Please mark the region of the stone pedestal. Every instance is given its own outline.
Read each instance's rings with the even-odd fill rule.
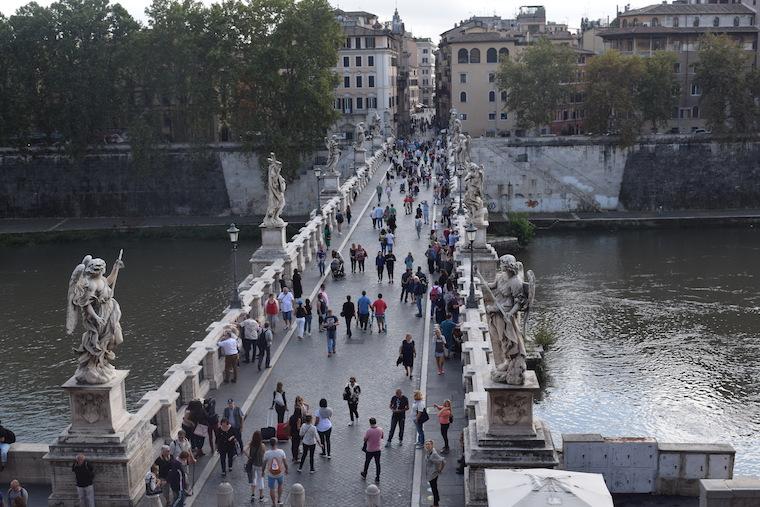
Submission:
[[[255,251],[250,260],[252,275],[256,277],[260,276],[262,270],[268,266],[275,260],[285,256],[286,234],[285,234],[287,223],[285,223],[281,226],[260,226],[262,243],[260,248]]]
[[[528,370],[525,375],[525,383],[520,386],[498,383],[486,378],[483,383],[487,396],[487,410],[488,416],[485,434],[495,436],[524,436],[535,437],[536,433],[533,424],[532,406],[534,398],[540,391],[540,386],[534,371]]]
[[[354,151],[354,158],[355,166],[358,167],[364,165],[366,162],[366,149],[364,148],[356,148]]]
[[[331,199],[340,193],[340,174],[328,174],[322,177],[322,183],[323,183],[319,198],[320,208],[326,204]]]
[[[73,377],[62,386],[69,396],[71,411],[71,424],[50,447],[44,458],[50,465],[52,493],[48,499],[48,505],[52,507],[74,507],[79,505],[75,484],[75,478],[71,468],[77,454],[83,453],[95,468],[95,504],[99,506],[132,507],[137,505],[144,494],[144,476],[153,460],[152,432],[157,428],[147,420],[141,420],[126,411],[126,402],[124,384],[128,371],[117,370],[115,378],[109,383],[98,385],[79,385]]]

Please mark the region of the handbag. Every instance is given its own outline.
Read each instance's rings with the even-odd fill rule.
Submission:
[[[396,366],[402,364],[403,360],[403,356],[404,355],[400,354],[399,355],[396,362]]]
[[[429,416],[426,409],[427,408],[423,409],[423,410],[419,419],[419,423],[422,424],[423,424],[429,420]]]
[[[366,453],[367,451],[367,442],[368,441],[364,440],[362,448],[362,451]]]
[[[193,435],[200,437],[204,437],[208,436],[208,426],[204,424],[200,423],[197,423],[193,431]]]

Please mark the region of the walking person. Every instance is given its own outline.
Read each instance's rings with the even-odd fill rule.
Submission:
[[[258,335],[260,331],[260,326],[257,320],[252,317],[252,312],[240,325],[242,329],[243,361],[245,363],[249,363],[255,358],[256,354],[255,348]]]
[[[355,377],[351,376],[348,382],[344,388],[343,399],[347,402],[350,416],[349,426],[353,426],[354,421],[355,416],[358,424],[359,417],[358,412],[358,407],[359,397],[361,393],[361,388],[357,382]]]
[[[265,355],[266,355],[265,368],[270,368],[270,360],[271,348],[273,341],[273,334],[269,324],[267,321],[259,335],[257,345],[259,353],[258,358],[258,371],[261,371],[261,365]]]
[[[316,421],[315,425],[318,432],[322,449],[321,456],[326,456],[329,460],[331,457],[331,443],[330,441],[332,429],[332,423],[331,418],[333,414],[332,408],[328,407],[326,399],[322,398],[319,403],[319,408],[316,412]]]
[[[317,311],[319,328],[319,332],[322,332],[324,329],[324,321],[326,317],[328,309],[327,302],[324,294],[321,291],[317,296]]]
[[[349,254],[351,269],[352,274],[356,273],[357,261],[356,257],[357,249],[356,244],[352,243],[349,250]]]
[[[437,481],[445,465],[445,459],[437,453],[432,440],[429,440],[424,443],[425,453],[425,462],[426,478],[430,485],[433,496],[433,507],[440,507],[440,497],[438,489]]]
[[[277,381],[276,388],[273,392],[272,404],[270,409],[275,409],[277,414],[277,418],[278,424],[283,423],[285,414],[288,410],[286,396],[286,394],[283,388],[283,383]]]
[[[421,391],[418,390],[414,392],[414,401],[412,404],[412,416],[414,419],[417,432],[417,437],[416,448],[422,448],[425,441],[424,424],[429,418],[427,413],[423,396]]]
[[[95,473],[92,463],[86,460],[84,454],[79,453],[76,457],[72,467],[72,471],[75,476],[76,487],[79,500],[80,507],[95,507],[95,496],[93,484]]]
[[[242,439],[243,425],[245,418],[245,416],[239,406],[237,406],[232,398],[227,400],[227,405],[223,411],[222,417],[228,420],[234,432],[239,445],[239,449],[243,449],[244,444]]]
[[[386,269],[388,276],[389,283],[394,283],[394,268],[396,260],[397,260],[395,254],[391,251],[385,255],[385,261]]]
[[[326,250],[321,244],[318,248],[316,257],[320,275],[320,277],[325,275],[325,268]]]
[[[346,326],[346,334],[349,339],[352,337],[351,324],[352,319],[355,317],[356,313],[354,304],[351,300],[351,296],[347,294],[346,298],[346,302],[344,302],[341,313],[345,320]]]
[[[382,251],[378,251],[375,261],[376,265],[377,272],[378,282],[379,283],[383,281],[383,275],[385,268],[385,256]]]
[[[388,439],[385,447],[391,447],[391,444],[397,425],[399,429],[399,445],[401,445],[403,440],[406,414],[409,409],[409,400],[403,393],[401,389],[396,389],[395,393],[390,402],[389,407],[392,412],[392,416],[390,429]]]
[[[264,462],[263,460],[266,449],[262,439],[261,431],[257,430],[252,435],[251,440],[244,453],[247,457],[245,468],[251,492],[251,503],[255,502],[257,489],[259,493],[258,498],[260,503],[264,501],[264,487],[263,468]]]
[[[405,369],[405,374],[411,381],[413,378],[413,365],[416,354],[416,347],[411,334],[406,334],[404,340],[402,340],[399,350],[399,354]]]
[[[302,277],[298,269],[294,269],[292,277],[292,286],[293,290],[292,290],[294,298],[297,300],[301,298],[303,294],[302,281]]]
[[[376,471],[375,476],[375,482],[379,482],[381,470],[380,461],[382,446],[384,435],[382,428],[378,427],[376,419],[373,417],[369,419],[370,428],[365,432],[363,449],[365,453],[365,460],[363,472],[360,474],[364,480],[366,478],[370,462],[374,459]]]
[[[302,301],[300,299],[296,301],[295,319],[296,323],[297,336],[299,339],[303,339],[305,330],[306,316],[306,311]]]
[[[445,338],[442,334],[439,326],[436,326],[434,330],[433,342],[434,346],[434,352],[437,368],[437,375],[444,375],[444,364],[446,357],[447,346]]]
[[[279,312],[279,304],[275,298],[274,294],[270,293],[265,303],[265,310],[266,320],[273,333],[276,329],[276,319]]]
[[[336,341],[337,327],[339,323],[337,316],[333,315],[332,309],[327,309],[327,315],[324,320],[324,326],[326,330],[327,334],[327,345],[328,357],[330,357],[336,353]]]
[[[222,418],[216,433],[217,450],[220,455],[221,473],[222,477],[226,477],[228,468],[232,473],[234,457],[237,455],[237,436],[228,419]]]
[[[346,219],[348,226],[350,226],[352,217],[352,213],[350,205],[347,204],[346,207],[346,211],[345,213]]]
[[[328,224],[326,224],[324,228],[323,233],[324,242],[326,246],[327,249],[329,249],[331,245],[331,234],[332,236],[331,230]]]
[[[404,259],[405,270],[406,269],[412,271],[414,266],[414,258],[412,254],[412,252],[408,252],[407,256]]]
[[[313,315],[313,312],[310,299],[306,298],[304,305],[305,317],[304,328],[306,333],[311,337],[311,327]]]
[[[288,472],[288,467],[285,452],[277,447],[277,437],[272,437],[269,441],[269,445],[270,449],[265,452],[263,470],[266,474],[271,500],[273,505],[282,505],[282,496],[284,477]]]
[[[293,294],[289,291],[288,287],[283,287],[281,292],[277,298],[286,331],[292,324],[292,315],[294,300]]]
[[[239,340],[232,327],[228,327],[224,331],[221,339],[218,343],[218,347],[220,348],[225,359],[225,368],[223,378],[224,383],[233,382],[231,383],[236,383],[238,374],[238,367],[239,353],[237,340]]]
[[[365,262],[367,255],[366,251],[359,243],[357,246],[356,259],[358,264],[358,268],[360,273],[365,273]]]
[[[447,399],[443,403],[443,405],[434,404],[433,406],[438,410],[438,418],[440,426],[440,430],[444,443],[442,451],[445,454],[449,452],[448,430],[453,421],[453,417],[451,405],[451,401]]]
[[[303,451],[301,454],[300,463],[298,468],[298,472],[301,472],[308,454],[310,464],[310,473],[314,473],[314,454],[316,446],[319,445],[322,447],[322,443],[320,442],[317,428],[312,423],[312,415],[305,415],[303,424],[301,426],[299,432],[299,436],[302,443]]]
[[[380,204],[382,196],[383,190],[383,188],[381,184],[379,182],[378,185],[376,187],[376,192],[378,201],[378,205]]]
[[[342,211],[338,210],[335,217],[337,225],[338,233],[340,235],[342,235],[342,225],[344,221],[344,216]]]
[[[370,312],[371,300],[366,296],[366,291],[362,291],[362,295],[357,301],[357,307],[359,326],[362,331],[365,332],[367,331]]]
[[[378,332],[387,333],[386,319],[385,316],[387,308],[387,303],[383,299],[382,293],[379,293],[376,300],[372,303],[371,307],[374,313],[375,318],[377,322],[378,328]]]

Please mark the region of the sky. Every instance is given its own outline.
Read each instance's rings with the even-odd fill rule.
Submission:
[[[429,37],[437,44],[440,33],[453,27],[455,23],[475,15],[483,16],[496,15],[506,18],[513,18],[520,5],[544,5],[547,12],[547,20],[567,24],[571,28],[579,28],[581,18],[600,19],[615,18],[616,4],[611,0],[553,0],[517,2],[506,2],[491,0],[417,0],[413,1],[383,0],[330,0],[331,4],[344,10],[364,10],[378,15],[381,21],[389,21],[393,14],[394,8],[398,7],[406,29],[418,37]],[[120,2],[136,19],[145,20],[144,10],[152,0],[121,0]],[[0,12],[7,16],[13,13],[20,6],[26,4],[29,0],[0,0]],[[632,9],[659,2],[655,0],[632,3]],[[53,0],[36,0],[40,5],[49,5]],[[201,0],[208,5],[214,0]],[[623,1],[619,4],[622,10]]]

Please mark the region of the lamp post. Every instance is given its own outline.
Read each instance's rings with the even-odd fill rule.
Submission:
[[[233,280],[233,290],[229,305],[230,309],[240,309],[242,306],[238,291],[237,276],[237,268],[236,255],[238,243],[239,230],[233,222],[226,232],[228,233],[232,247]]]
[[[322,170],[318,167],[314,167],[314,171],[317,181],[317,199],[318,203],[317,208],[317,215],[322,215],[321,200],[320,186]]]
[[[459,197],[459,203],[457,211],[457,215],[464,215],[465,213],[462,203],[463,200],[462,195],[462,180],[463,170],[459,167],[455,157],[455,169],[458,177],[459,185],[458,183]]]
[[[474,260],[474,247],[475,235],[478,229],[470,222],[465,229],[467,241],[469,242],[471,267],[470,265],[470,281],[469,294],[466,301],[466,308],[477,308],[477,302],[475,297],[474,280],[474,273],[475,269]]]

